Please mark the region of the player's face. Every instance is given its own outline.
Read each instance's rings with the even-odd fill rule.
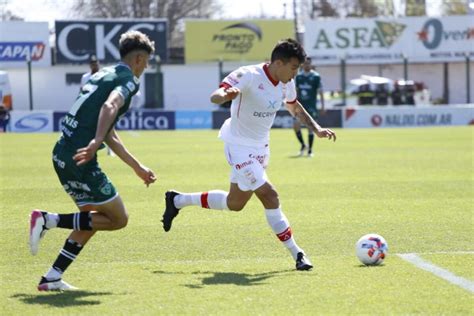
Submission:
[[[98,71],[99,69],[99,63],[97,62],[91,62],[90,65],[91,73],[94,73]]]
[[[289,61],[285,63],[282,61],[278,60],[277,63],[278,66],[277,71],[278,80],[284,83],[288,82],[295,77],[298,72],[299,66],[300,68],[300,63],[298,59],[294,57],[289,60]]]
[[[144,52],[139,52],[135,57],[136,66],[135,68],[136,70],[134,74],[135,76],[140,77],[144,71],[148,66],[149,58],[150,58],[149,54]]]
[[[303,69],[305,72],[309,72],[311,69],[312,68],[311,63],[310,61],[306,60],[303,64]]]

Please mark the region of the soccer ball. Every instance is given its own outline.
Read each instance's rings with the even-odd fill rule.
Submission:
[[[384,260],[387,255],[388,250],[388,246],[384,238],[377,234],[368,234],[363,236],[357,241],[356,246],[356,254],[358,258],[363,264],[368,265],[380,265]]]

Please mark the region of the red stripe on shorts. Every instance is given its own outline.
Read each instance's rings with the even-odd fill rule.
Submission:
[[[208,202],[208,192],[203,192],[201,195],[201,206],[204,208],[210,209],[208,208],[210,208]]]

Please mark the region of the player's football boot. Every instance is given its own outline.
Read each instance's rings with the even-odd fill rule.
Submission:
[[[306,145],[302,145],[300,150],[298,154],[299,157],[305,156],[304,155],[307,148]]]
[[[46,213],[39,210],[33,210],[30,216],[30,230],[29,241],[30,251],[32,255],[36,255],[38,252],[40,240],[44,237],[45,234],[48,229],[45,227],[46,221]]]
[[[175,217],[179,214],[179,209],[175,207],[174,200],[175,196],[180,194],[179,192],[173,191],[168,191],[165,193],[165,197],[166,207],[163,216],[162,220],[163,224],[163,228],[167,233],[171,228],[172,222]]]
[[[299,270],[310,270],[314,267],[313,266],[309,259],[303,252],[299,252],[297,255],[296,264],[296,269]]]
[[[79,289],[65,282],[61,279],[52,280],[48,280],[44,277],[42,277],[39,284],[37,288],[38,288],[39,291],[71,291]]]
[[[312,149],[308,150],[308,155],[306,155],[310,158],[314,157],[314,154],[312,150],[310,150]]]

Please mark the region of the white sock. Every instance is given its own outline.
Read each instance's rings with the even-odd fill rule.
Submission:
[[[227,203],[227,199],[228,193],[224,191],[220,190],[212,190],[207,192],[189,193],[181,193],[174,197],[174,203],[176,207],[180,209],[186,206],[194,205],[203,207],[204,208],[219,210],[228,210]]]
[[[44,277],[49,280],[54,280],[61,279],[62,277],[62,273],[61,273],[57,270],[52,267],[51,267]]]
[[[46,222],[45,224],[46,228],[50,229],[51,228],[57,227],[57,225],[59,221],[59,215],[56,213],[50,213],[48,212],[45,217],[46,217]]]
[[[273,231],[282,242],[287,248],[290,252],[295,261],[298,253],[303,251],[296,243],[294,237],[293,237],[291,228],[287,219],[283,212],[282,212],[280,207],[276,209],[265,209],[265,212],[268,224],[269,224]]]

